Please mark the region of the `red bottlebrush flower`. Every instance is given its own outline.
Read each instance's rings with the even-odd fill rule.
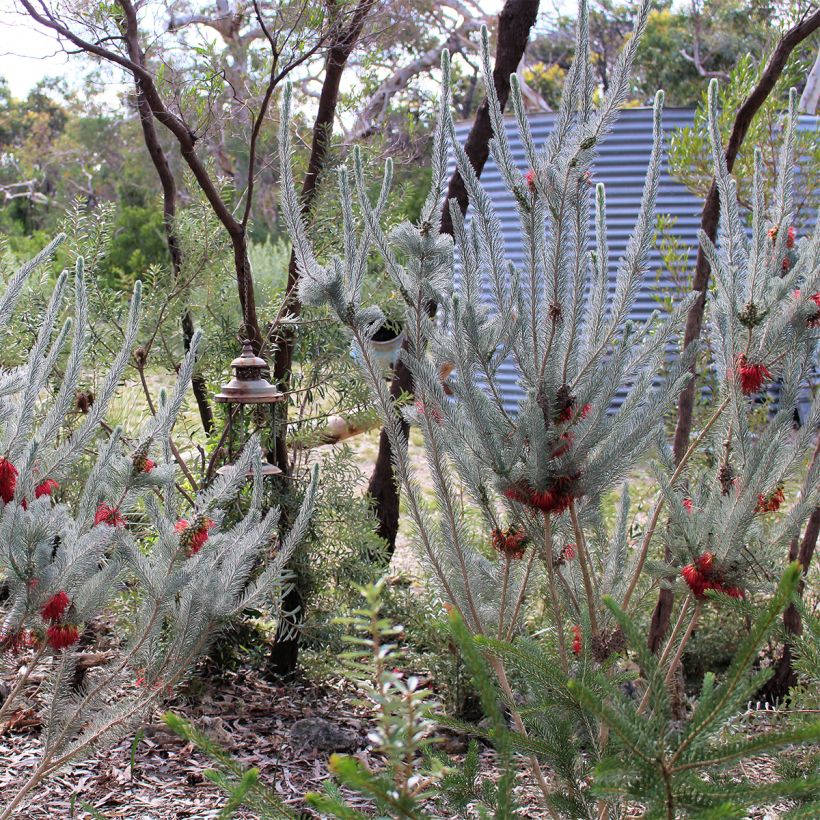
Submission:
[[[707,582],[698,569],[692,563],[683,567],[681,571],[682,576],[696,598],[702,598],[705,587]]]
[[[43,496],[51,496],[53,492],[59,489],[59,485],[57,481],[51,478],[48,478],[36,486],[35,491],[35,498],[40,498]]]
[[[135,474],[149,474],[156,466],[156,462],[149,458],[147,456],[144,448],[139,448],[132,457],[133,470]]]
[[[807,321],[808,326],[813,327],[820,327],[820,291],[811,295],[809,299],[817,306],[817,310],[814,315],[810,316]]]
[[[126,522],[124,518],[117,507],[110,507],[102,502],[97,508],[94,520],[94,525],[104,525],[113,527],[124,526]]]
[[[503,491],[503,495],[510,500],[522,503],[528,503],[528,497],[523,494],[516,486],[510,486]]]
[[[533,193],[536,189],[535,183],[536,175],[534,169],[529,169],[523,175],[528,188]]]
[[[559,423],[565,423],[572,420],[575,406],[574,401],[573,403],[564,408],[558,416],[557,421]],[[593,407],[590,403],[586,403],[581,408],[576,418],[576,422],[585,419]]]
[[[692,498],[687,497],[682,500],[682,504],[684,508],[685,508],[687,512],[692,513],[694,507]]]
[[[523,530],[510,527],[505,530],[493,529],[491,533],[493,547],[501,554],[510,559],[520,559],[523,557],[526,545],[526,535]]]
[[[550,487],[541,491],[535,491],[523,482],[509,487],[503,491],[503,495],[510,499],[534,508],[543,512],[559,514],[568,509],[574,498],[575,477],[565,476],[560,476],[555,479]]]
[[[735,374],[740,384],[742,392],[746,395],[749,395],[759,391],[763,383],[766,379],[771,378],[771,374],[765,364],[749,362],[745,354],[740,354],[737,359],[735,366]]]
[[[36,648],[38,644],[37,636],[30,630],[25,629],[15,632],[0,636],[0,651],[6,651],[15,655],[26,649]]]
[[[429,407],[429,415],[437,425],[443,423],[443,415],[441,410],[438,406]],[[420,416],[424,416],[428,414],[428,409],[423,401],[419,400],[415,400],[414,406],[417,412]]]
[[[17,468],[5,457],[0,457],[0,496],[7,505],[13,500],[16,487],[18,472]]]
[[[581,626],[576,624],[572,628],[573,634],[574,636],[572,644],[572,650],[575,655],[580,655],[582,648],[582,631]]]
[[[61,590],[51,597],[47,603],[41,608],[41,615],[44,620],[54,623],[61,620],[70,603],[70,599],[67,593]]]
[[[742,598],[746,594],[740,587],[727,584],[720,569],[716,564],[715,555],[710,552],[704,552],[692,563],[682,568],[681,573],[685,581],[696,598],[704,600],[706,590],[714,590],[736,598]]]
[[[569,452],[574,442],[574,434],[569,429],[560,435],[560,442],[557,448],[552,453],[552,458],[559,458]]]
[[[576,544],[566,544],[563,548],[561,554],[565,561],[569,561],[573,560],[576,556]]]
[[[774,225],[769,229],[767,233],[768,237],[773,244],[775,242],[779,233],[779,225]]]
[[[204,518],[197,521],[193,526],[185,519],[181,519],[175,523],[175,530],[181,534],[180,540],[180,544],[185,548],[187,556],[190,557],[198,553],[206,543],[209,537],[209,530],[216,524],[211,518]]]
[[[140,689],[145,683],[145,675],[144,670],[139,670],[138,676],[135,680],[135,686]]]
[[[791,262],[789,258],[788,257],[784,257],[781,264],[782,270],[785,272],[789,270],[791,266]]]
[[[778,485],[772,493],[768,497],[763,494],[758,494],[758,502],[755,508],[755,513],[761,513],[776,512],[785,500],[784,489],[782,485]]]
[[[79,630],[77,626],[73,624],[54,624],[48,628],[46,635],[49,646],[56,650],[60,650],[68,647],[76,643],[79,639]]]
[[[796,230],[794,226],[790,226],[787,233],[786,246],[789,250],[793,248],[796,240]]]

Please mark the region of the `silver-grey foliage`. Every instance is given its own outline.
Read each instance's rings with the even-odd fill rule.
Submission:
[[[67,762],[115,740],[131,728],[188,673],[227,617],[268,600],[279,600],[285,563],[306,531],[316,494],[317,472],[313,471],[300,512],[290,532],[280,540],[278,509],[263,510],[261,451],[257,439],[249,441],[237,463],[196,497],[193,510],[185,510],[176,486],[169,437],[189,384],[201,338],[195,334],[171,394],[162,393],[157,410],[127,444],[119,427],[104,435],[101,423],[122,379],[138,335],[141,285],[135,287],[122,346],[101,382],[89,412],[69,436],[62,433],[66,415],[73,402],[87,351],[88,306],[81,258],[75,267],[73,316],[57,328],[70,278],[66,271],[58,278],[40,331],[25,365],[10,371],[0,371],[0,574],[6,594],[0,608],[0,653],[7,662],[24,646],[32,651],[10,695],[0,707],[1,717],[25,695],[25,683],[34,670],[45,675],[48,705],[43,716],[44,754],[30,781],[12,796],[1,817],[10,816],[29,789]],[[76,684],[77,636],[116,599],[127,579],[137,605],[123,647]],[[49,260],[60,238],[12,277],[0,300],[0,323],[8,322],[30,272]],[[98,453],[81,488],[43,491],[43,481],[77,480],[72,467],[90,447]],[[249,470],[255,472],[248,510],[236,520],[234,500],[246,483]],[[64,593],[69,604],[58,618],[44,616],[40,611],[55,595]],[[49,629],[77,629],[63,647]],[[51,398],[49,388],[57,379],[57,363],[62,381]],[[208,533],[193,545],[192,532]]]

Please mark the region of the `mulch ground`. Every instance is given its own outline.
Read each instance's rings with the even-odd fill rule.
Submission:
[[[303,799],[305,792],[318,791],[329,776],[327,766],[328,751],[309,746],[310,740],[291,732],[296,722],[313,717],[351,738],[357,749],[352,752],[369,765],[377,768],[381,763],[368,744],[367,736],[373,713],[357,697],[350,684],[342,680],[320,684],[304,681],[278,686],[249,672],[231,674],[205,685],[196,697],[171,703],[168,708],[185,717],[235,757],[244,768],[258,767],[263,780],[295,811],[305,811],[305,817],[317,816],[306,809]],[[170,820],[180,818],[217,818],[226,797],[202,773],[214,764],[197,749],[169,731],[158,715],[145,726],[131,766],[133,736],[88,760],[79,763],[51,778],[19,811],[17,817],[35,820],[75,817],[128,818],[132,820]],[[20,710],[0,730],[0,803],[34,770],[41,748],[39,724],[33,711]],[[534,805],[534,787],[527,777],[523,777],[517,790],[523,805]],[[487,749],[483,754],[484,767],[492,774],[493,753]],[[458,751],[464,740],[453,737],[448,751]],[[367,804],[351,795],[352,801],[365,810]],[[533,808],[522,816],[537,817],[541,814]],[[100,814],[83,809],[84,803]]]

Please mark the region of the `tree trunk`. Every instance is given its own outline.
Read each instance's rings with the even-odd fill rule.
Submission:
[[[781,75],[794,48],[820,27],[820,11],[816,11],[784,34],[771,56],[756,86],[737,112],[725,153],[727,168],[731,172],[739,150],[756,114],[768,97]],[[698,247],[693,287],[698,296],[687,317],[684,335],[684,348],[700,338],[711,270],[702,248]],[[675,461],[679,461],[687,450],[691,432],[696,383],[696,369],[693,363],[692,370],[693,377],[681,393],[673,445]],[[651,650],[656,652],[668,630],[674,599],[673,591],[662,588],[652,618],[648,642]],[[716,238],[720,212],[719,197],[716,184],[713,178],[702,212],[701,229],[714,242]],[[665,557],[668,562],[672,558],[667,549]]]
[[[163,192],[163,224],[171,263],[173,279],[178,282],[182,266],[182,253],[176,230],[176,213],[177,191],[175,180],[165,153],[158,138],[152,113],[144,94],[139,80],[135,80],[137,103],[145,144],[160,180]],[[208,396],[207,385],[201,374],[194,372],[191,382],[203,429],[206,435],[210,435],[214,426],[212,410]],[[181,324],[185,351],[189,351],[194,332],[194,324],[190,309],[187,304],[181,318]],[[129,55],[134,61],[144,65],[144,56],[139,48],[137,53]]]
[[[804,113],[811,115],[815,115],[820,101],[820,52],[819,50],[816,59],[807,77],[806,83],[800,99],[799,110]]]
[[[316,118],[314,123],[311,148],[307,171],[302,186],[302,215],[307,216],[311,211],[316,198],[318,179],[326,165],[329,154],[342,74],[359,37],[366,19],[376,0],[360,0],[348,27],[344,29],[329,48],[325,64],[325,73]],[[268,661],[268,670],[278,677],[289,677],[294,674],[298,658],[299,637],[298,629],[294,632],[289,626],[286,632],[278,631]],[[287,392],[290,381],[295,341],[295,328],[290,324],[276,331],[274,366],[274,380],[283,392]],[[301,314],[301,303],[297,296],[299,275],[295,252],[290,255],[285,301],[287,314],[297,317]],[[287,402],[284,402],[281,424],[276,440],[276,463],[285,475],[290,474],[290,462],[287,447]],[[284,611],[301,613],[304,603],[299,584],[295,582],[283,601]],[[298,613],[297,619],[304,617]]]
[[[769,702],[781,700],[787,696],[790,688],[798,682],[792,664],[792,643],[787,639],[772,676],[756,695],[761,700]],[[805,581],[816,547],[820,530],[820,507],[814,509],[807,523],[802,542],[796,537],[791,541],[788,558],[789,562],[796,560],[801,564],[803,576],[798,587],[798,595],[802,596],[805,585]],[[802,623],[800,613],[794,604],[790,603],[784,612],[783,621],[787,635],[802,635]],[[811,462],[820,457],[820,437],[819,435]]]
[[[539,4],[538,0],[506,0],[499,17],[495,67],[493,73],[493,82],[503,111],[508,99],[510,88],[509,78],[516,70],[524,54],[532,27],[536,20]],[[387,543],[389,556],[394,550],[399,521],[399,491],[393,476],[391,446],[383,429],[380,436],[378,453],[367,491],[373,500],[377,521],[377,532]],[[488,101],[485,97],[478,109],[464,147],[471,164],[479,178],[489,155],[489,141],[492,135]],[[462,212],[466,213],[470,201],[461,175],[456,170],[450,180],[442,211],[441,232],[452,235],[453,229],[448,204],[450,199],[456,199]],[[395,370],[390,392],[394,398],[413,391],[412,375],[400,361]]]

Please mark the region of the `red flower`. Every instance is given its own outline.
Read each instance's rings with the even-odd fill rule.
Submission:
[[[216,524],[211,518],[199,518],[193,527],[187,520],[181,519],[175,523],[175,531],[181,534],[180,540],[180,544],[185,547],[187,556],[190,557],[198,553],[206,543],[209,537],[209,530]]]
[[[567,561],[571,561],[576,557],[576,553],[575,544],[566,544],[563,548],[562,553],[562,557]]]
[[[572,646],[572,650],[575,655],[580,655],[582,648],[582,631],[581,626],[576,624],[572,628],[574,636]]]
[[[820,290],[809,297],[809,298],[817,307],[817,312],[806,321],[810,327],[820,327]]]
[[[760,389],[765,379],[771,378],[771,374],[765,364],[761,363],[753,363],[748,360],[745,354],[740,354],[737,359],[735,366],[735,375],[739,381],[742,391],[746,396],[761,390]]]
[[[523,530],[510,527],[505,530],[493,529],[491,533],[493,547],[501,554],[510,559],[521,559],[524,554],[526,543],[526,535]]]
[[[6,457],[0,457],[0,496],[7,505],[13,500],[16,487],[16,482],[18,475],[17,469]]]
[[[573,499],[570,494],[561,492],[556,490],[547,490],[542,492],[532,493],[530,500],[531,505],[545,512],[553,512],[558,515],[568,509]]]
[[[575,404],[573,402],[562,410],[558,417],[558,423],[564,423],[570,421],[572,418]],[[585,419],[593,407],[590,403],[586,403],[581,408],[576,421]]]
[[[740,587],[727,585],[720,568],[716,566],[714,553],[704,552],[691,564],[684,566],[681,571],[682,576],[696,598],[703,599],[707,590],[714,590],[728,595],[735,598],[740,598],[744,596],[744,592]]]
[[[54,624],[47,629],[47,642],[53,649],[58,650],[66,648],[77,642],[79,638],[79,631],[77,626],[72,624]]]
[[[59,484],[53,479],[49,478],[38,484],[35,490],[35,498],[39,498],[45,495],[50,497],[54,490],[59,489]],[[28,510],[28,504],[27,499],[23,498],[21,502],[21,505],[24,510]]]
[[[7,651],[13,654],[18,654],[25,649],[36,648],[38,644],[37,636],[30,630],[24,629],[0,637],[0,651]]]
[[[429,412],[430,416],[436,424],[441,424],[443,421],[443,415],[440,408],[437,406],[433,406]],[[427,409],[424,402],[420,400],[416,400],[414,404],[417,413],[421,416],[425,416]]]
[[[789,258],[788,257],[784,257],[781,264],[782,269],[784,272],[789,270],[791,266],[791,263]]]
[[[525,172],[524,177],[526,183],[530,191],[534,192],[536,190],[535,183],[536,175],[534,169],[530,169]]]
[[[61,619],[70,604],[70,599],[67,593],[61,590],[50,598],[41,610],[41,615],[44,620],[54,623]]]
[[[687,497],[682,500],[682,504],[685,509],[691,514],[693,510],[693,499]]]
[[[706,582],[700,572],[692,563],[683,567],[681,571],[682,576],[696,598],[702,598]]]
[[[796,237],[796,231],[794,226],[789,226],[787,234],[786,247],[789,249],[793,248],[795,243]]]
[[[554,479],[550,487],[541,491],[534,490],[522,481],[509,487],[502,492],[507,498],[529,506],[544,512],[559,514],[568,509],[574,498],[575,482],[574,477],[566,476],[560,476]]]
[[[769,229],[767,233],[768,237],[773,244],[776,240],[779,232],[779,225],[774,225]]]
[[[778,485],[774,491],[768,497],[763,494],[758,494],[758,502],[755,508],[755,513],[761,513],[776,512],[785,500],[784,489],[782,485]]]
[[[126,522],[124,518],[117,507],[111,507],[101,502],[97,508],[94,520],[94,525],[98,525],[102,524],[113,527],[124,526]]]
[[[141,472],[146,473],[150,473],[155,468],[156,464],[151,458],[145,458]]]
[[[51,478],[48,478],[36,486],[35,491],[35,498],[40,498],[43,496],[51,496],[53,492],[59,489],[59,485],[57,481]]]
[[[561,434],[559,441],[562,442],[552,453],[552,458],[559,458],[567,453],[570,449],[574,442],[574,435],[570,429]]]

